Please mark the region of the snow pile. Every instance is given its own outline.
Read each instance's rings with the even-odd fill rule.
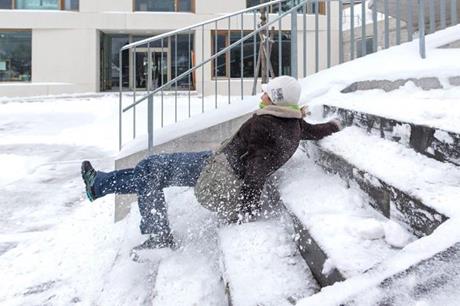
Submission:
[[[404,79],[413,77],[417,78],[426,77],[437,77],[444,78],[454,76],[458,76],[460,69],[460,61],[457,60],[460,56],[460,49],[439,49],[438,47],[460,39],[460,24],[426,36],[427,58],[423,60],[419,55],[419,41],[417,40],[374,53],[331,68],[309,76],[301,81],[303,89],[301,102],[306,103],[310,103],[313,98],[321,96],[326,93],[332,88],[338,87],[342,89],[356,81],[375,80],[391,80]]]
[[[221,250],[223,254],[224,276],[229,285],[233,305],[243,306],[264,305],[291,305],[291,301],[313,294],[317,289],[317,285],[312,276],[310,271],[298,251],[292,237],[286,229],[284,223],[277,220],[261,221],[247,224],[231,226],[221,229],[219,233]]]
[[[457,204],[460,197],[460,169],[452,164],[436,161],[401,145],[367,133],[358,127],[350,127],[320,141],[321,147],[344,158],[356,167],[363,170],[393,186],[420,200],[437,211],[449,217],[460,217],[460,209]]]
[[[395,242],[394,233],[385,229],[391,226],[399,228],[395,232],[402,233],[405,237],[410,236],[405,242],[406,244],[415,239],[398,224],[389,225],[390,221],[369,207],[367,198],[357,187],[348,188],[339,177],[327,174],[310,160],[305,158],[305,154],[299,150],[280,172],[282,182],[280,188],[282,199],[285,204],[300,220],[309,231],[313,238],[326,253],[338,270],[346,277],[358,275],[393,255],[398,251],[395,247],[403,247],[400,240]],[[325,273],[332,268],[325,268]]]

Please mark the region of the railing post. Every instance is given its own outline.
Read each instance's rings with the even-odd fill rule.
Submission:
[[[122,65],[122,52],[124,52],[120,50],[119,55],[119,150],[121,150],[122,146],[122,117],[123,113],[122,100],[122,93],[123,95],[122,86],[122,72],[123,74]]]
[[[148,116],[147,120],[148,128],[148,149],[150,153],[151,151],[152,153],[154,144],[153,143],[153,95],[150,95],[152,88],[152,62],[150,44],[148,44],[148,57],[147,78],[148,82],[147,86],[148,96],[148,112],[147,110]]]
[[[419,17],[418,21],[419,29],[419,37],[420,35],[419,42],[420,55],[424,60],[426,57],[425,34],[425,23],[424,8],[425,0],[418,0],[419,12]]]
[[[344,42],[343,35],[343,0],[338,0],[339,2],[339,62],[340,64],[344,62],[344,50],[343,46]]]
[[[299,77],[298,76],[298,65],[297,34],[297,12],[294,8],[291,13],[291,66],[291,76],[295,78]]]

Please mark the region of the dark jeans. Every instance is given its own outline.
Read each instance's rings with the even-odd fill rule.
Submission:
[[[129,169],[119,170],[107,173],[98,171],[96,177],[94,185],[95,194],[97,198],[113,193],[120,194],[127,194],[136,193],[138,196],[138,204],[141,216],[142,217],[140,227],[142,234],[154,234],[160,237],[165,237],[170,234],[170,230],[163,188],[174,186],[184,186],[191,187],[195,186],[202,170],[212,153],[208,150],[203,152],[193,152],[152,155],[139,162],[134,169]]]

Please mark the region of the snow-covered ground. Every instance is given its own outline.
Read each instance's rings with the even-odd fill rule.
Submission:
[[[107,170],[112,169],[117,146],[116,123],[118,104],[118,96],[109,94],[83,98],[54,98],[36,99],[26,102],[4,100],[0,107],[0,203],[0,269],[3,281],[0,287],[0,304],[5,305],[151,305],[152,299],[169,302],[161,305],[220,305],[224,297],[223,286],[217,273],[218,265],[215,245],[211,243],[215,238],[216,225],[209,213],[197,205],[188,189],[169,189],[166,195],[170,206],[171,223],[177,237],[186,242],[187,247],[168,258],[160,269],[153,263],[135,263],[128,257],[131,248],[146,239],[139,234],[138,226],[140,217],[135,206],[128,218],[119,223],[113,224],[114,198],[110,196],[91,203],[86,200],[80,174],[81,160],[90,159],[98,169]],[[169,270],[179,274],[178,267],[187,268],[195,273],[184,273],[182,284],[176,280],[176,286],[172,292],[167,276]],[[200,296],[201,291],[193,290],[194,286],[207,287],[211,296]],[[185,293],[177,297],[174,304],[170,294],[178,295],[176,289],[182,289]],[[153,291],[156,278],[158,282],[159,293]],[[169,255],[160,253],[158,258]],[[163,286],[170,290],[160,290]]]
[[[112,168],[117,146],[117,126],[118,96],[111,94],[96,96],[18,100],[2,99],[0,103],[0,267],[2,278],[0,289],[0,305],[151,305],[153,300],[155,305],[223,305],[227,302],[219,263],[218,224],[213,215],[198,206],[189,188],[169,188],[166,193],[172,228],[182,247],[173,253],[160,252],[150,262],[134,263],[129,258],[129,250],[144,239],[138,232],[139,217],[135,204],[129,216],[119,223],[113,224],[113,196],[90,203],[85,199],[80,174],[80,164],[83,159],[92,160],[98,169],[108,170]],[[417,57],[417,43],[410,43],[347,63],[319,73],[304,80],[303,102],[308,102],[312,107],[323,99],[335,97],[337,86],[342,88],[354,81],[370,79],[433,76],[447,78],[460,72],[459,50],[435,48],[460,37],[460,25],[428,37],[428,59],[422,60]],[[457,219],[453,218],[444,223],[431,235],[411,243],[370,273],[353,276],[350,281],[336,284],[301,302],[301,305],[334,305],[362,290],[376,285],[383,279],[406,268],[415,261],[424,259],[460,240]],[[366,211],[353,216],[353,225],[343,226],[341,233],[353,236],[359,243],[366,239],[401,247],[408,241],[397,241],[402,231]],[[443,112],[443,118],[456,121],[458,117],[447,109],[457,107],[446,96],[457,98],[457,90],[423,92],[407,87],[395,92],[402,104],[407,96],[421,101],[426,97],[433,99],[417,117],[436,118],[436,112]],[[304,175],[317,172],[312,164],[296,164],[294,159],[286,168],[290,181],[311,184],[312,194],[320,198],[321,182],[331,182],[342,193],[346,189],[333,177],[324,177],[322,181]],[[314,229],[332,223],[340,225],[339,218],[326,219],[321,216],[332,217],[329,208],[304,205],[299,207]],[[380,101],[383,91],[350,94],[350,103],[366,99]],[[289,187],[292,202],[309,200],[301,183]],[[221,121],[227,114],[238,115],[257,107],[256,103],[249,106],[229,108],[215,114]],[[359,194],[344,194],[358,211],[363,201]],[[348,210],[332,198],[326,198],[335,212]],[[279,253],[291,255],[286,238],[279,244],[287,247]],[[174,108],[169,108],[164,122],[170,122],[174,115]],[[140,106],[137,110],[141,132],[144,112]],[[132,126],[132,114],[127,113],[124,121],[127,126]],[[365,257],[357,267],[365,270],[369,263]],[[198,100],[191,112],[200,112],[202,105]],[[126,129],[124,139],[130,139],[133,130]],[[188,97],[179,104],[188,109]],[[212,97],[208,107],[214,107]],[[156,127],[161,118],[155,117]],[[342,264],[339,260],[329,266]],[[456,176],[449,183],[455,184]],[[451,295],[454,302],[457,295]],[[184,123],[183,129],[190,127]]]

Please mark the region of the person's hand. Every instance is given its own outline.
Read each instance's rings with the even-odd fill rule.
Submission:
[[[311,112],[309,110],[307,105],[304,106],[300,108],[302,109],[300,109],[303,117],[305,117],[311,115]]]
[[[343,129],[343,125],[340,119],[339,118],[335,118],[329,121],[329,122],[333,124],[337,127],[338,131],[342,130]]]

